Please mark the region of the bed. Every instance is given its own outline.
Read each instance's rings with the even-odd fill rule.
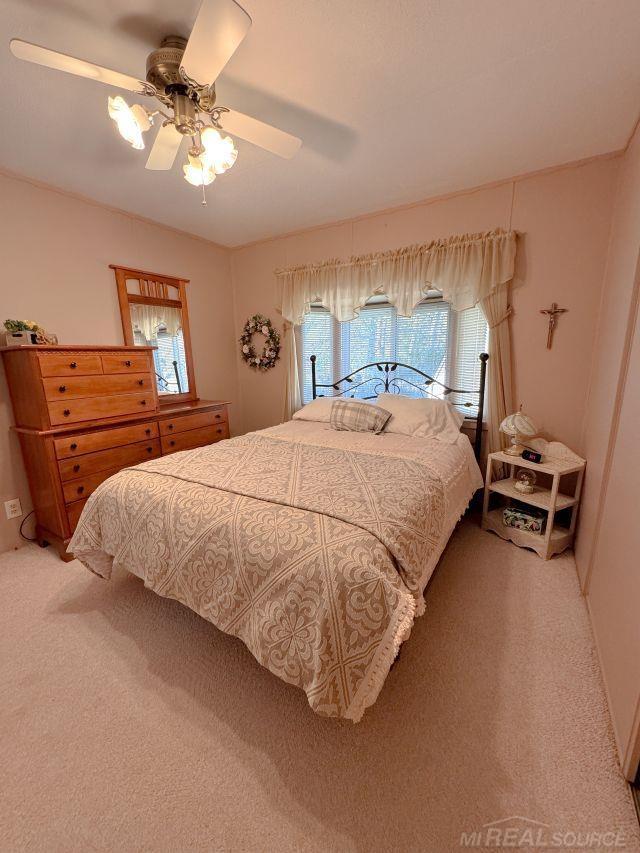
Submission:
[[[103,483],[89,498],[68,549],[87,567],[105,579],[120,567],[140,577],[157,594],[180,601],[224,631],[241,639],[259,662],[287,683],[303,688],[313,711],[358,722],[378,695],[402,643],[408,638],[415,618],[425,611],[423,592],[455,526],[482,482],[476,459],[480,447],[486,355],[482,354],[479,390],[468,392],[448,388],[419,370],[390,362],[375,362],[330,385],[317,384],[313,359],[313,396],[316,402],[326,388],[336,397],[351,397],[367,383],[372,395],[397,393],[410,381],[427,396],[476,395],[475,452],[467,436],[458,430],[445,441],[430,435],[338,431],[325,421],[297,419],[268,429],[147,462],[121,471]]]

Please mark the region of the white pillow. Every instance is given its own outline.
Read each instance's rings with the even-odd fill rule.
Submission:
[[[319,397],[304,406],[293,414],[293,419],[308,421],[312,421],[324,423],[329,423],[331,410],[334,401],[334,397]]]
[[[423,437],[435,437],[447,443],[453,443],[457,440],[460,428],[464,421],[464,417],[447,401],[433,398],[414,398],[403,395],[384,393],[377,398],[377,404],[391,413],[392,417],[385,428],[385,432]]]

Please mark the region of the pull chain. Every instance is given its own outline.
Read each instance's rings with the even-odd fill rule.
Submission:
[[[201,205],[206,206],[207,205],[205,188],[204,175],[204,165],[201,159],[200,160],[202,179],[202,200]],[[200,141],[200,147],[202,147],[201,140]]]

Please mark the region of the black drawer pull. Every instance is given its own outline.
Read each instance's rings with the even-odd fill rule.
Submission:
[[[66,386],[64,385],[60,385],[59,387],[59,391],[60,393],[64,393],[66,390]]]
[[[151,453],[153,449],[152,447],[147,447],[146,449],[148,453]]]
[[[147,435],[151,435],[151,430],[152,429],[148,428],[145,430],[145,434]]]
[[[219,434],[222,434],[222,429],[218,429],[215,431]]]
[[[132,363],[130,360],[126,360],[124,363],[124,364],[126,367],[130,367]]]
[[[84,491],[84,486],[79,486],[77,489],[77,493],[80,494],[82,494]]]
[[[68,417],[71,413],[69,409],[65,409],[63,412],[63,415],[66,417]]]
[[[170,430],[172,430],[174,429],[174,425],[172,424],[168,424],[167,428]]]
[[[220,414],[216,414],[215,417],[218,421],[219,420],[221,419],[221,415]]]
[[[70,449],[72,450],[76,450],[78,445],[74,442],[70,445]]]
[[[169,443],[171,447],[175,446],[175,440],[171,440]]]
[[[74,361],[70,363],[69,367],[72,369],[76,369],[77,367],[77,362]]]
[[[144,406],[146,405],[146,400],[142,400],[141,402],[140,400],[140,404]]]
[[[145,385],[144,384],[144,380],[143,379],[139,379],[141,380],[138,380],[138,384],[141,386]]]
[[[80,466],[79,464],[75,464],[73,467],[73,471],[76,472],[77,472],[80,470]]]

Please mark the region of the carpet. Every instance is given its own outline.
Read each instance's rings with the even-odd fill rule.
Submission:
[[[585,850],[588,833],[602,833],[589,849],[610,849],[614,832],[628,851],[640,851],[640,837],[629,790],[617,766],[610,722],[586,611],[570,553],[545,562],[465,520],[456,530],[427,591],[425,615],[418,620],[378,699],[359,725],[314,716],[302,692],[287,686],[258,665],[238,640],[228,637],[178,603],[160,598],[125,572],[106,583],[75,562],[63,564],[52,551],[30,546],[0,556],[0,637],[1,763],[0,847],[2,851],[350,851],[426,851],[436,853],[496,845],[495,840],[559,837],[563,845]]]

